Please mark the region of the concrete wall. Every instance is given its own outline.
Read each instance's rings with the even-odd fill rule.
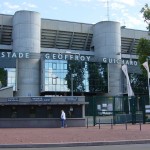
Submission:
[[[145,31],[130,29],[128,29],[124,28],[126,29],[121,29],[121,37],[131,38],[136,39],[145,38],[150,40],[149,32]]]
[[[56,30],[65,31],[73,32],[88,33],[92,33],[91,26],[92,28],[92,24],[81,23],[75,22],[63,21],[59,20],[43,19],[41,20],[42,24],[41,28],[44,29]]]
[[[41,21],[40,14],[35,12],[29,11],[19,11],[15,13],[13,20],[13,52],[23,52],[36,53],[40,53],[40,43],[41,37],[40,33],[41,29]],[[16,96],[37,96],[39,95],[40,87],[40,76],[39,63],[40,65],[39,59],[19,59],[17,63],[17,86],[18,90]]]
[[[61,127],[61,123],[60,119],[44,118],[0,118],[0,128],[59,128]],[[68,127],[85,127],[85,119],[83,118],[74,118],[70,119],[70,118],[66,120],[67,126]]]
[[[12,15],[8,15],[0,14],[0,25],[7,25],[12,26],[12,20],[13,16]]]
[[[93,28],[93,44],[95,52],[95,56],[100,57],[108,57],[109,55],[109,58],[122,58],[118,55],[115,54],[122,52],[121,51],[121,38],[120,23],[116,22],[108,21],[103,21],[105,22],[100,22],[94,25]]]
[[[7,97],[13,97],[13,87],[3,87],[5,88],[1,88],[0,91],[0,98]]]
[[[95,56],[100,59],[102,57],[110,58],[121,59],[121,54],[120,56],[121,50],[121,38],[120,23],[116,22],[108,21],[104,21],[98,23],[93,26],[93,44],[95,52]],[[105,94],[109,96],[109,95],[113,96],[118,95],[121,91],[120,92],[121,86],[120,82],[121,80],[121,65],[119,64],[114,65],[110,64],[108,64],[108,94]]]

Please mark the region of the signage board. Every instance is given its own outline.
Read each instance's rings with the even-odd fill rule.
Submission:
[[[95,59],[95,57],[88,55],[81,55],[77,53],[78,54],[66,53],[43,53],[41,54],[40,54],[42,58],[48,60],[46,59],[51,60],[68,60],[83,61],[90,62],[94,57]],[[4,58],[21,59],[29,59],[36,58],[36,57],[39,58],[39,57],[37,57],[37,53],[15,52],[0,52],[0,58]],[[124,64],[128,65],[137,66],[138,64],[137,60],[123,59],[107,58],[102,58],[101,61],[102,63],[117,64]]]
[[[51,97],[31,97],[31,102],[51,102]]]

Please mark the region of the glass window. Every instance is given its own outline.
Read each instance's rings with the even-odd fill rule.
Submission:
[[[63,63],[63,69],[66,70],[67,70],[67,63]]]
[[[59,77],[56,82],[56,84],[60,85],[61,83],[61,81]]]
[[[60,84],[63,85],[64,83],[64,81],[61,77],[60,82]]]
[[[65,80],[64,79],[64,84],[67,85],[67,81]]]
[[[49,78],[49,82],[47,82],[51,85],[53,81],[52,82],[52,78]]]
[[[7,68],[5,69],[7,72],[7,86],[13,86],[13,89],[15,92],[16,88],[16,69],[14,68]]]
[[[57,70],[61,70],[61,66],[62,64],[61,63],[57,63]]]
[[[49,69],[49,63],[45,63],[45,69]]]
[[[56,78],[53,78],[52,82],[53,80],[52,84],[56,84]]]
[[[45,71],[45,90],[48,91],[54,91],[56,87],[57,92],[58,91],[70,91],[71,89],[71,76],[72,72],[76,73],[78,75],[74,77],[73,82],[74,80],[74,85],[73,90],[74,88],[76,92],[97,92],[95,91],[107,92],[108,87],[107,82],[108,84],[107,77],[107,64],[102,64],[99,62],[89,62],[73,61],[67,60],[69,61],[59,60],[46,60],[46,66],[48,66],[46,70]]]
[[[45,91],[49,91],[48,86],[49,85],[45,84]]]
[[[52,67],[52,63],[49,63],[49,68],[48,69],[52,70],[53,66]]]
[[[63,64],[61,62],[60,66],[60,70],[63,70]]]
[[[57,65],[58,64],[54,63],[53,62],[52,67],[55,71],[57,69]]]

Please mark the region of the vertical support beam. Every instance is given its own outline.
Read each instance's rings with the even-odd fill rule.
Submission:
[[[2,42],[2,38],[3,30],[3,25],[1,25],[0,28],[0,44]]]
[[[89,36],[89,33],[88,33],[86,38],[84,46],[84,50],[86,50],[88,40]]]
[[[71,96],[73,96],[73,74],[71,74]]]
[[[131,55],[133,48],[135,44],[135,40],[134,38],[130,45],[129,50],[129,54]]]
[[[56,45],[58,37],[59,31],[57,29],[55,40],[54,46],[56,49]]]
[[[95,98],[93,96],[93,102],[92,100],[93,104],[93,126],[97,125],[96,124],[96,115],[95,110],[96,112],[95,105]]]
[[[82,105],[82,118],[85,118],[85,105]]]
[[[71,49],[74,36],[74,32],[73,31],[71,38],[69,46],[69,49]]]

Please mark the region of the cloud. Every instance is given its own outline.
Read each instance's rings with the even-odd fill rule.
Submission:
[[[126,7],[122,4],[118,3],[112,3],[111,5],[111,9],[114,10],[120,10],[121,8],[121,10],[125,8]]]
[[[111,4],[115,3],[119,5],[120,4],[124,5],[123,4],[131,6],[135,6],[136,2],[136,0],[107,0],[109,1],[103,0],[97,0],[97,2],[103,3],[107,4],[107,1],[109,5],[113,5]]]
[[[126,17],[127,22],[126,23],[127,27],[130,28],[139,28],[137,29],[144,28],[144,26],[146,31],[146,24],[145,24],[143,19],[141,15],[142,14],[140,14],[136,16],[131,16],[129,13]]]
[[[75,3],[82,2],[90,2],[94,0],[60,0],[63,2],[67,4]]]
[[[15,4],[11,4],[8,2],[4,2],[4,6],[9,9],[16,9],[20,8],[20,6]]]
[[[136,2],[135,0],[115,0],[116,2],[121,3],[132,6],[135,6]]]
[[[5,3],[1,3],[1,9],[2,7],[1,11],[2,13],[11,14],[12,14],[19,10],[26,10],[38,8],[37,7],[35,4],[25,2],[18,4],[13,3],[13,4],[9,2],[3,2]]]
[[[93,0],[79,0],[77,1],[84,2],[91,2]]]
[[[29,8],[37,8],[37,6],[36,5],[31,3],[24,2],[21,4]]]
[[[116,22],[117,21],[120,22],[121,26],[124,25],[128,28],[134,29],[138,29],[143,30],[145,28],[146,30],[146,23],[145,25],[141,15],[140,14],[135,16],[131,16],[129,13],[125,12],[122,16],[119,17],[117,13],[113,13],[112,16]]]
[[[54,10],[58,10],[58,7],[54,6],[49,6],[50,9]]]
[[[127,16],[128,23],[130,26],[134,26],[140,24],[141,24],[141,20],[139,20],[139,18],[131,16]]]
[[[72,0],[60,0],[63,2],[67,4],[71,4],[72,2]]]
[[[78,6],[79,7],[84,6],[88,6],[90,2],[93,2],[93,5],[95,0],[62,0],[60,1],[66,4],[74,7],[74,6],[77,7]]]

